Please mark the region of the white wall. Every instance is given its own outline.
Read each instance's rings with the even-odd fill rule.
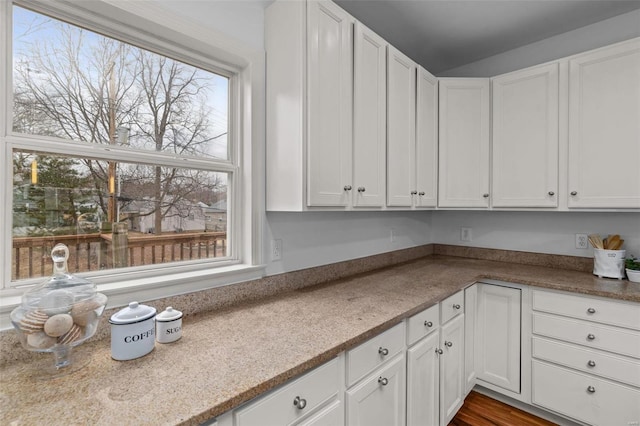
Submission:
[[[474,62],[440,73],[439,76],[454,77],[490,77],[550,61],[582,52],[640,36],[640,9],[608,19],[552,37],[515,49]]]
[[[587,257],[593,257],[593,249],[575,249],[575,233],[589,234],[596,233],[605,237],[610,234],[618,234],[625,240],[624,247],[628,253],[640,258],[640,213],[550,212],[506,212],[492,211],[488,212],[476,211],[438,211],[433,213],[432,222],[432,230],[433,242],[469,246]],[[460,227],[470,227],[472,231],[472,242],[462,242],[460,238]]]

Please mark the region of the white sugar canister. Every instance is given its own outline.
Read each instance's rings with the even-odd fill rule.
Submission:
[[[129,360],[141,357],[149,353],[154,349],[155,339],[155,323],[156,309],[146,305],[138,304],[138,302],[131,302],[129,306],[112,315],[109,321],[111,325],[111,354],[113,359],[118,360]]]
[[[166,310],[160,313],[156,317],[156,338],[159,343],[171,343],[181,338],[182,334],[182,312],[176,310],[171,307],[167,307]]]

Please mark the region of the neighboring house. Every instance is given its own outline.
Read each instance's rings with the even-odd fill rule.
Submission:
[[[201,231],[205,230],[205,216],[203,209],[207,205],[200,202],[193,203],[188,201],[183,201],[178,205],[172,206],[169,211],[162,220],[162,232],[176,232]],[[155,215],[149,213],[153,211],[155,206],[152,200],[138,200],[128,204],[120,210],[119,218],[121,222],[127,222],[129,231],[133,231],[145,233],[155,233]]]
[[[205,232],[225,232],[227,227],[227,202],[225,198],[209,206],[202,207],[205,218]]]

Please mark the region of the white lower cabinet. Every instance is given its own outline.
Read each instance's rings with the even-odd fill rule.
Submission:
[[[590,425],[634,425],[640,423],[640,307],[634,303],[542,290],[532,290],[532,404]]]
[[[346,392],[347,424],[353,426],[400,426],[405,424],[405,408],[406,372],[404,352],[385,363],[383,367],[369,375]]]
[[[439,425],[439,377],[440,365],[438,352],[440,346],[439,331],[434,331],[433,333],[408,349],[407,354],[407,426],[434,425]]]
[[[340,388],[342,370],[339,365],[340,359],[336,358],[276,390],[235,411],[233,415],[235,426],[265,426],[269,425],[328,424],[328,420],[336,417],[336,410],[342,411],[341,405]],[[330,402],[328,410],[316,410]],[[313,418],[308,416],[314,412]],[[340,422],[333,425],[344,424]]]
[[[440,338],[441,345],[440,347],[443,352],[440,356],[440,425],[448,425],[463,404],[465,395],[464,385],[464,315],[463,313],[442,326]]]

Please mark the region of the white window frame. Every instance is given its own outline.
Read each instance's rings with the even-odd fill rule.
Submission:
[[[234,248],[228,261],[184,262],[167,265],[157,265],[157,270],[148,267],[128,268],[123,272],[119,270],[95,271],[79,274],[95,282],[99,290],[109,297],[108,307],[124,306],[132,300],[145,301],[256,279],[265,275],[262,260],[262,235],[264,212],[264,186],[260,177],[264,175],[264,53],[217,32],[176,16],[151,2],[105,0],[86,2],[79,0],[52,2],[48,0],[2,0],[0,18],[0,68],[6,71],[0,82],[0,162],[5,184],[0,186],[0,200],[4,206],[12,206],[12,152],[14,148],[28,148],[52,153],[71,154],[117,160],[125,159],[117,146],[96,145],[14,134],[10,128],[12,107],[9,101],[12,97],[11,63],[12,59],[12,4],[27,8],[205,69],[215,70],[230,77],[230,125],[234,139],[229,155],[232,161],[219,161],[215,168],[233,172],[232,194],[228,194],[230,239]],[[0,214],[0,260],[4,274],[0,278],[4,284],[11,282],[11,208],[4,208]],[[4,288],[0,288],[0,330],[10,328],[9,313],[20,301],[24,287]],[[153,163],[154,156],[161,155],[164,163],[182,167],[194,167],[213,160],[189,159],[168,160],[166,155],[151,152],[143,154],[141,162]],[[23,281],[28,285],[44,279]]]

